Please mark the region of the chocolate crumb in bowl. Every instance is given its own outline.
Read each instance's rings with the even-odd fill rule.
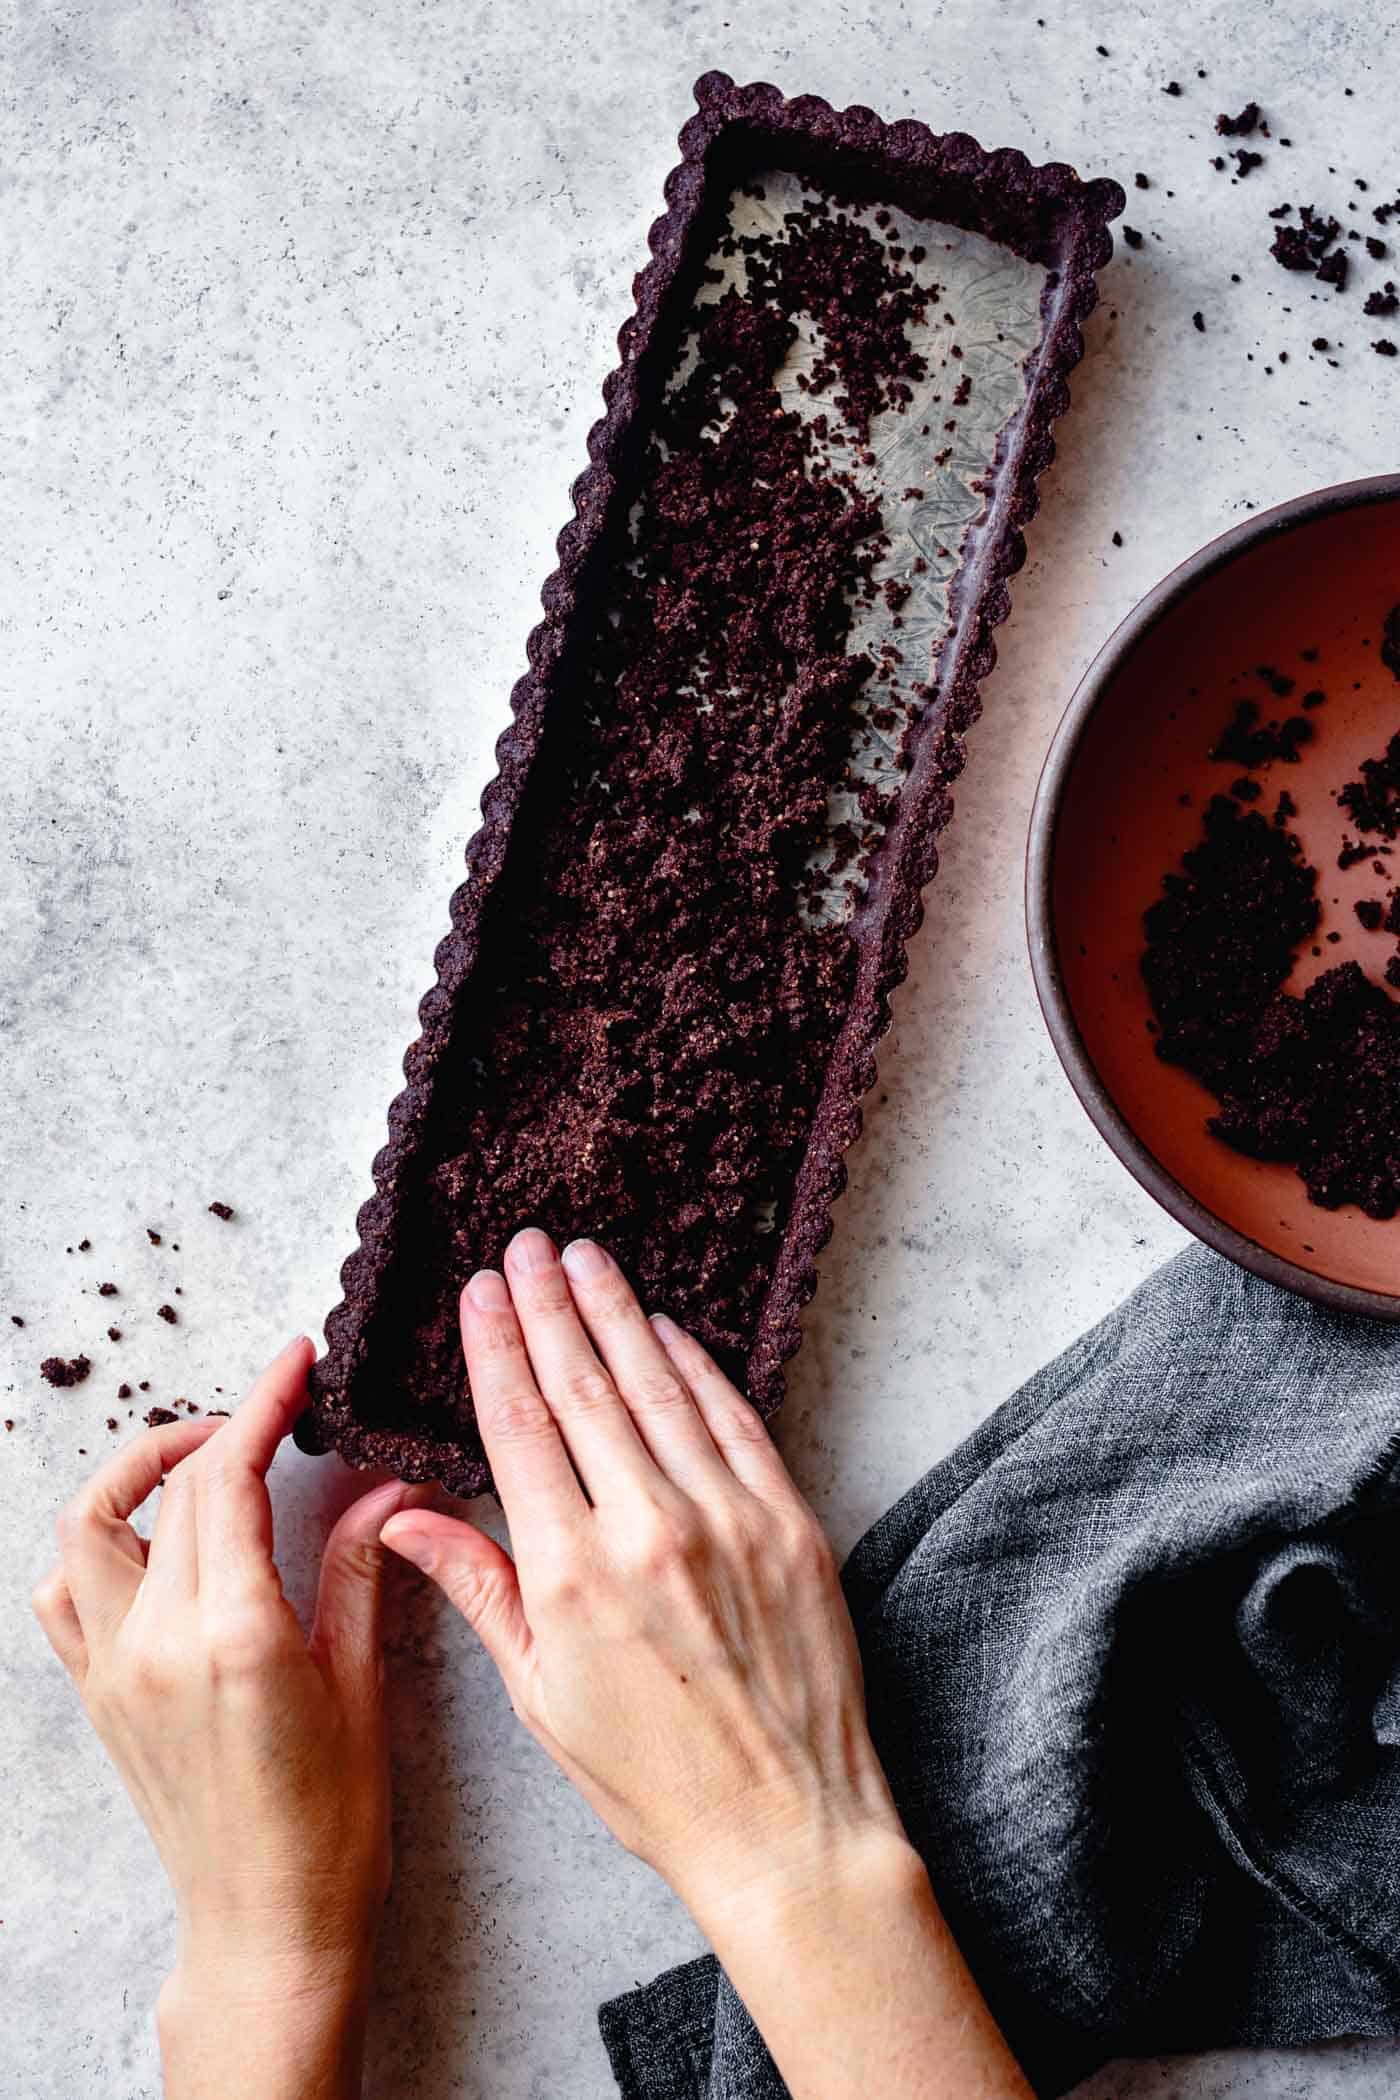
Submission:
[[[99,1295],[105,1297],[116,1295],[118,1288],[114,1282],[104,1281],[98,1285]]]
[[[220,1219],[226,1221],[231,1220],[235,1214],[233,1208],[224,1201],[213,1201],[207,1206],[208,1211]]]
[[[23,1328],[25,1324],[23,1317],[17,1314],[12,1313],[10,1316],[11,1322],[16,1328]]]
[[[1383,622],[1380,660],[1400,682],[1400,603],[1396,603],[1387,613]]]
[[[1360,767],[1361,779],[1346,782],[1337,793],[1338,805],[1348,813],[1359,831],[1393,841],[1400,835],[1400,731],[1396,732],[1381,755],[1363,759]],[[1387,661],[1386,648],[1390,644],[1390,615],[1386,628],[1387,641],[1381,652],[1382,661]],[[1374,849],[1362,848],[1363,857]]]
[[[1259,704],[1249,700],[1239,702],[1234,714],[1211,751],[1211,756],[1252,769],[1276,761],[1298,764],[1302,747],[1310,742],[1314,734],[1312,725],[1303,715],[1261,724]]]
[[[1127,1166],[1184,1223],[1245,1266],[1335,1305],[1400,1320],[1400,884],[1390,771],[1400,712],[1395,673],[1379,660],[1384,621],[1400,579],[1400,476],[1382,478],[1294,502],[1237,529],[1193,559],[1124,624],[1077,695],[1047,764],[1028,879],[1033,957],[1049,899],[1058,986],[1037,963],[1037,983],[1073,1084]],[[1266,666],[1327,696],[1294,763],[1272,756],[1251,766],[1213,756],[1240,700]],[[1119,813],[1112,844],[1094,832],[1106,807]],[[1242,777],[1258,781],[1264,794],[1242,803],[1232,791]],[[1043,806],[1055,812],[1047,862]]]
[[[478,834],[376,1179],[298,1439],[470,1493],[487,1482],[455,1329],[459,1286],[524,1224],[603,1238],[652,1305],[691,1325],[766,1413],[776,1406],[883,1028],[977,706],[971,644],[1008,576],[1003,520],[1046,430],[1046,375],[1071,347],[1059,312],[1088,299],[1123,194],[925,131],[711,77],[704,82],[650,264],[563,552]]]
[[[151,1428],[168,1425],[177,1421],[179,1417],[171,1410],[158,1406],[152,1406],[143,1417],[146,1426]]]
[[[40,1373],[47,1383],[56,1388],[72,1387],[82,1383],[89,1375],[92,1367],[87,1355],[79,1354],[67,1360],[55,1356],[44,1359],[40,1365]]]
[[[164,1321],[172,1325],[177,1322],[178,1316],[175,1308],[166,1302],[157,1307],[157,1316]]]

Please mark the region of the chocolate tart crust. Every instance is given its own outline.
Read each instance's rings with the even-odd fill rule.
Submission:
[[[921,891],[938,867],[937,837],[953,812],[949,786],[963,764],[962,736],[980,712],[979,687],[995,663],[994,629],[1009,613],[1009,581],[1025,560],[1023,530],[1038,508],[1037,481],[1054,456],[1053,424],[1069,403],[1068,377],[1083,353],[1081,324],[1097,302],[1096,274],[1113,252],[1107,223],[1124,209],[1124,193],[1114,181],[1084,181],[1066,164],[1031,165],[1018,151],[987,152],[965,133],[937,134],[909,119],[888,125],[863,106],[837,111],[815,96],[789,100],[768,83],[740,86],[719,72],[696,83],[697,110],[680,133],[681,160],[665,182],[666,211],[649,230],[651,260],[634,281],[635,310],[619,332],[619,363],[602,387],[606,412],[588,435],[589,466],[571,488],[575,514],[557,538],[558,566],[541,591],[544,617],[527,639],[528,669],[511,692],[512,721],[495,747],[499,771],[482,795],[482,824],[466,850],[468,878],[451,899],[451,930],[435,951],[436,981],[419,1006],[421,1033],[404,1058],[405,1086],[388,1111],[389,1139],[372,1164],[375,1192],[358,1213],[359,1244],[341,1269],[343,1300],[326,1318],[327,1352],[311,1373],[311,1404],[295,1429],[299,1445],[469,1495],[490,1487],[489,1471],[473,1433],[457,1441],[373,1419],[361,1400],[378,1386],[375,1323],[405,1231],[405,1209],[460,1002],[471,997],[487,905],[498,882],[574,635],[583,630],[644,423],[650,371],[704,261],[716,212],[745,173],[772,164],[812,176],[847,202],[892,205],[996,241],[1047,270],[1040,341],[1028,363],[1026,399],[1007,427],[953,586],[949,623],[907,779],[850,928],[855,940],[854,988],[825,1073],[745,1368],[750,1399],[767,1416],[782,1403],[785,1366],[800,1344],[800,1313],[817,1286],[816,1258],[831,1234],[831,1206],[846,1186],[845,1153],[861,1130],[861,1098],[875,1081],[875,1046],[890,1024],[890,995],[907,973],[906,943],[922,921]]]

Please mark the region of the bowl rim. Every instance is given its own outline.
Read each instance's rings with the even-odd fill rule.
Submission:
[[[1209,1210],[1159,1161],[1128,1124],[1095,1067],[1075,1021],[1062,972],[1054,932],[1053,891],[1055,852],[1066,787],[1086,730],[1125,661],[1158,623],[1200,584],[1249,550],[1333,513],[1400,501],[1400,472],[1339,483],[1294,497],[1223,532],[1171,570],[1119,623],[1085,670],[1055,730],[1040,775],[1030,815],[1025,868],[1025,912],[1031,967],[1037,998],[1057,1055],[1081,1104],[1120,1162],[1167,1212],[1202,1241],[1245,1269],[1332,1309],[1400,1322],[1400,1295],[1364,1289],[1305,1269],[1256,1242]]]

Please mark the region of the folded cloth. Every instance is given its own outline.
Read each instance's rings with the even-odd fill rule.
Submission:
[[[903,1498],[857,1547],[844,1577],[863,1652],[872,1730],[907,1829],[928,1865],[944,1913],[1006,2035],[1040,2094],[1059,2095],[1110,2057],[1400,2031],[1400,1328],[1325,1312],[1197,1248],[1178,1257],[1027,1386]],[[786,2090],[750,2018],[710,1956],[602,2007],[601,2028],[624,2100],[781,2100]]]

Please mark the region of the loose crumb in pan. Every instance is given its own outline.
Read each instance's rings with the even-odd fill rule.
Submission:
[[[147,1427],[164,1426],[177,1421],[179,1417],[171,1410],[158,1406],[154,1406],[147,1411],[143,1419]]]
[[[570,709],[551,730],[548,779],[523,826],[470,1019],[457,1041],[389,1318],[405,1329],[404,1385],[377,1398],[387,1421],[423,1422],[422,1392],[457,1396],[462,1386],[455,1306],[462,1274],[498,1262],[513,1231],[533,1221],[562,1239],[606,1225],[607,1242],[648,1301],[692,1327],[725,1364],[740,1372],[772,1275],[783,1215],[853,984],[858,949],[841,920],[815,908],[834,886],[812,859],[831,838],[854,880],[889,803],[849,777],[851,716],[878,670],[850,641],[854,613],[880,596],[896,620],[910,591],[906,577],[875,575],[889,544],[879,508],[834,446],[839,435],[863,458],[876,413],[903,414],[926,370],[912,328],[942,294],[832,200],[816,195],[775,234],[733,236],[736,281],[694,311],[638,461],[629,560],[614,568]],[[805,374],[818,417],[785,406],[775,378],[798,334],[795,314],[813,318],[821,352]],[[861,821],[832,825],[835,793],[854,801]],[[452,1437],[464,1426],[444,1412],[424,1425]],[[953,402],[973,391],[961,373]]]
[[[219,1201],[213,1201],[208,1206],[209,1212],[224,1221],[231,1220],[235,1214],[233,1208],[225,1202]]]
[[[178,1317],[176,1309],[167,1302],[157,1307],[157,1316],[169,1324],[176,1324]]]

